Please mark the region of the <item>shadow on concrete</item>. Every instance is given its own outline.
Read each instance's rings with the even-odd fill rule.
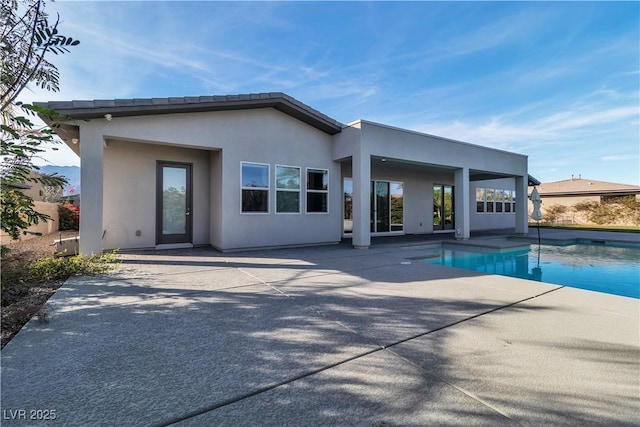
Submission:
[[[414,302],[414,310],[397,310],[411,304],[411,298],[341,295],[324,302],[305,297],[287,297],[262,285],[216,291],[204,290],[188,292],[179,288],[166,288],[155,294],[148,289],[126,281],[92,292],[86,287],[78,294],[59,295],[50,325],[32,325],[3,351],[3,391],[3,407],[55,407],[63,425],[96,425],[108,417],[110,425],[166,424],[235,405],[243,406],[237,419],[240,425],[269,425],[262,417],[282,425],[303,423],[310,416],[314,424],[346,424],[407,421],[413,417],[442,422],[464,416],[490,423],[503,422],[503,416],[453,389],[400,358],[388,356],[381,343],[392,346],[385,333],[391,328],[405,339],[411,338],[401,331],[403,324],[413,328],[414,335],[426,335],[434,328],[446,334],[445,326],[464,319],[443,315],[443,311],[479,313],[496,309],[494,305],[469,302],[424,299]],[[448,363],[446,351],[436,344],[423,349],[437,365]],[[254,398],[263,394],[271,415],[253,413]],[[100,301],[113,297],[138,294],[139,300],[101,306]],[[211,414],[214,420],[230,422],[231,418]],[[100,286],[99,280],[85,286]]]
[[[545,384],[520,388],[520,400],[503,391],[488,390],[490,401],[466,390],[465,378],[451,379],[446,375],[455,364],[447,342],[456,336],[459,326],[478,321],[484,334],[477,339],[496,339],[502,332],[481,322],[488,316],[512,323],[528,313],[549,313],[549,306],[539,305],[522,294],[494,293],[467,283],[455,289],[454,282],[482,274],[422,264],[400,265],[406,254],[393,248],[360,252],[336,247],[223,254],[210,249],[122,254],[123,272],[106,277],[71,279],[52,300],[52,321],[48,324],[31,323],[2,350],[2,408],[57,408],[57,423],[63,425],[279,425],[511,425],[531,422],[565,424],[588,423],[624,425],[638,405],[626,383],[620,395],[603,392],[589,406],[576,401],[575,394],[565,387],[550,388]],[[577,361],[593,350],[597,362],[606,367],[609,361],[633,368],[633,348],[594,342],[566,343],[566,352]],[[519,384],[521,375],[537,375],[524,365],[505,374],[507,384]],[[545,339],[538,337],[526,344],[545,353]],[[419,349],[412,355],[398,350],[411,343]],[[23,425],[20,420],[3,420],[3,425]]]

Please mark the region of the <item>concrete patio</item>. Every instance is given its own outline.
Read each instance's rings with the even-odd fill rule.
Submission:
[[[49,302],[51,321],[42,325],[33,319],[2,351],[2,425],[45,425],[43,421],[29,419],[35,410],[55,410],[53,425],[76,426],[195,425],[364,425],[637,425],[640,420],[640,333],[639,300],[559,286],[430,265],[417,260],[435,242],[398,242],[357,251],[345,245],[232,253],[222,253],[209,249],[130,253],[122,254],[120,270],[104,277],[72,277]],[[617,238],[639,239],[624,233]]]

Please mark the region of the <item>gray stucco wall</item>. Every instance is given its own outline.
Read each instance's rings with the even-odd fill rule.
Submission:
[[[360,124],[362,131],[362,138],[366,143],[371,155],[383,156],[391,158],[406,159],[427,164],[458,168],[466,167],[472,170],[489,171],[502,174],[517,175],[527,175],[527,157],[523,155],[433,136],[369,122],[363,121]]]
[[[185,161],[193,163],[194,190],[194,244],[209,244],[224,250],[254,247],[336,242],[341,238],[341,214],[340,167],[332,158],[332,140],[331,136],[276,110],[264,109],[156,116],[131,118],[115,118],[109,123],[99,120],[85,124],[101,134],[108,143],[104,149],[104,211],[103,225],[107,232],[103,241],[103,248],[130,248],[151,247],[155,245],[155,160]],[[241,165],[243,161],[270,164],[269,214],[241,214]],[[276,214],[275,209],[275,164],[301,167],[301,210],[300,214]],[[329,173],[329,212],[325,214],[306,214],[306,168],[328,169]],[[135,237],[135,230],[141,230],[141,236]]]
[[[476,213],[476,188],[489,188],[505,190],[515,190],[515,179],[511,178],[500,179],[479,181],[470,182],[470,201],[471,211],[470,222],[472,230],[483,230],[515,228],[516,214],[513,212],[498,212],[488,213],[490,212],[480,213]]]
[[[526,178],[528,159],[524,156],[362,121],[355,123],[333,137],[286,114],[271,108],[131,117],[113,117],[111,121],[97,119],[80,124],[83,189],[93,188],[82,209],[86,214],[83,229],[91,251],[99,243],[102,229],[107,230],[102,243],[103,248],[141,248],[155,246],[155,210],[156,160],[192,162],[194,182],[193,244],[210,244],[222,250],[275,246],[338,242],[342,234],[343,203],[342,176],[349,176],[354,157],[364,177],[375,179],[404,182],[404,233],[433,233],[432,219],[433,184],[460,184],[461,171],[487,171]],[[269,164],[269,213],[249,214],[241,212],[241,161]],[[289,214],[276,213],[275,165],[300,167],[301,171],[301,213]],[[328,213],[306,213],[306,168],[326,169],[329,173]],[[482,229],[509,226],[513,214],[475,215],[475,187],[473,183],[462,186],[464,195],[469,189],[470,229]],[[365,182],[358,233],[360,246],[367,246],[369,221],[368,182]],[[412,164],[382,164],[376,156],[412,162]]]
[[[171,161],[193,163],[193,244],[209,244],[209,217],[208,212],[210,192],[209,181],[209,152],[200,150],[117,140],[108,142],[104,150],[104,187],[103,226],[104,234],[103,245],[104,249],[120,249],[154,247],[156,243],[155,230],[156,206],[156,169],[157,161]],[[140,230],[140,236],[136,236],[136,230]]]

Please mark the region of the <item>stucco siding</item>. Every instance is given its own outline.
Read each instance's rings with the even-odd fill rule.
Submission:
[[[220,150],[210,152],[210,204],[209,208],[210,226],[210,244],[215,247],[221,247],[222,237],[224,228],[223,225],[224,211],[222,202],[224,198],[222,193],[223,187],[224,168],[223,159],[223,152]]]
[[[226,144],[222,152],[224,167],[223,193],[224,229],[219,243],[213,243],[215,247],[226,250],[253,247],[276,246],[336,242],[340,240],[341,202],[340,166],[332,160],[332,137],[278,112],[270,117],[269,126],[257,126],[252,133],[238,140],[236,144]],[[269,213],[241,213],[241,162],[253,162],[269,165]],[[276,165],[299,167],[301,172],[300,213],[283,214],[276,212],[276,184],[275,169]],[[329,170],[329,191],[328,213],[306,213],[306,171],[308,167]]]
[[[340,241],[341,200],[339,163],[333,162],[331,136],[274,109],[167,115],[159,117],[115,118],[110,122],[98,119],[87,124],[96,133],[104,132],[107,143],[104,152],[105,183],[103,227],[106,231],[103,241],[103,248],[132,248],[153,247],[155,243],[155,200],[156,160],[179,161],[193,163],[193,241],[194,245],[209,244],[222,250],[254,247],[335,242]],[[241,214],[241,165],[243,161],[269,164],[270,177],[269,214]],[[301,167],[301,209],[299,214],[276,214],[275,168],[276,164]],[[325,214],[306,214],[306,168],[328,169],[329,173],[329,212]]]
[[[515,227],[516,223],[516,214],[513,212],[490,212],[478,213],[476,210],[476,188],[487,188],[505,190],[515,190],[515,179],[509,178],[491,180],[475,181],[470,183],[470,192],[469,196],[470,202],[470,224],[472,230],[510,229]]]
[[[103,245],[104,249],[121,249],[154,247],[156,243],[156,173],[157,161],[170,161],[191,163],[193,178],[193,208],[192,212],[193,230],[193,245],[209,244],[210,172],[209,152],[204,151],[171,146],[139,143],[128,141],[109,141],[104,150],[104,177],[103,228],[104,232]],[[140,235],[135,235],[138,230]]]
[[[427,164],[459,168],[466,167],[473,170],[490,171],[497,173],[512,175],[527,175],[527,157],[513,153],[427,135],[371,123],[362,122],[362,139],[366,141],[372,155],[383,156],[391,158],[405,159]]]
[[[299,152],[304,152],[309,136],[327,141],[331,140],[331,136],[272,108],[263,109],[192,113],[190,114],[169,114],[157,116],[144,116],[113,118],[111,122],[101,119],[97,119],[82,125],[91,128],[104,135],[107,140],[122,139],[131,141],[152,142],[159,144],[178,145],[191,148],[218,149],[236,148],[254,150],[256,154],[266,152],[276,144],[286,141],[292,144],[289,149]]]
[[[543,208],[555,205],[561,205],[565,206],[570,207],[578,203],[587,202],[595,202],[599,203],[601,196],[599,195],[590,195],[586,196],[561,196],[557,197],[553,196],[546,196],[542,197],[542,208]]]

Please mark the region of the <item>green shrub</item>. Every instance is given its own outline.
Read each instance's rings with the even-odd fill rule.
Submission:
[[[573,210],[576,212],[583,213],[589,222],[600,225],[609,224],[615,224],[617,220],[619,220],[623,212],[623,208],[616,203],[600,203],[593,201],[585,201],[573,205]]]
[[[31,262],[27,267],[27,275],[32,280],[43,281],[47,281],[59,279],[65,279],[74,275],[97,275],[108,271],[114,268],[116,260],[115,253],[100,254],[88,256],[78,255],[67,257],[50,257],[38,259]]]
[[[546,223],[550,223],[552,224],[559,220],[568,210],[568,207],[561,205],[552,205],[546,208],[543,215],[543,219]]]

